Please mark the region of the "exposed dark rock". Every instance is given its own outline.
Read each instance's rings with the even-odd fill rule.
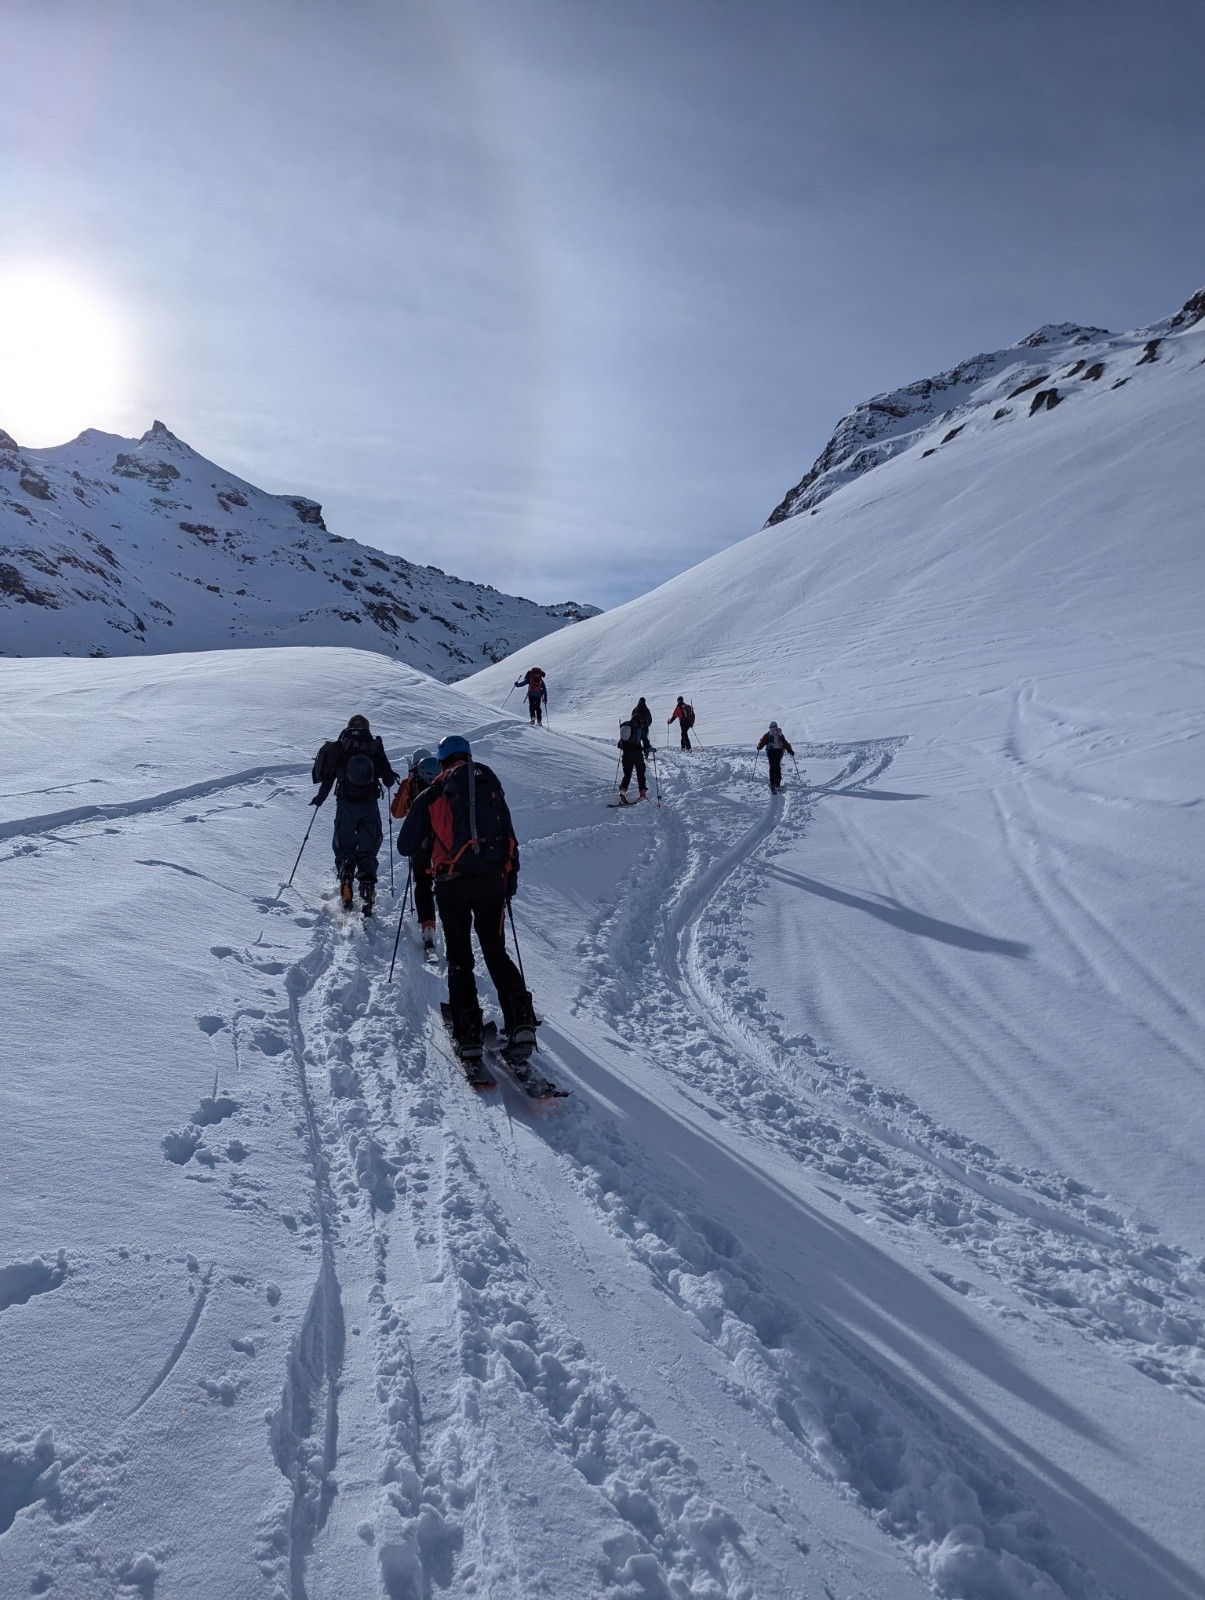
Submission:
[[[961,424],[948,431],[939,442],[943,445],[949,443],[959,435],[965,426],[965,424]]]
[[[118,455],[111,470],[114,475],[134,480],[142,479],[155,488],[162,490],[169,488],[173,480],[179,480],[180,470],[170,463],[159,461],[145,461],[134,455],[122,452]]]
[[[1012,391],[1008,397],[1011,401],[1048,380],[1049,374],[1045,373],[1033,378]]]
[[[56,497],[50,487],[48,480],[40,473],[28,466],[23,465],[20,472],[19,483],[22,490],[32,497],[45,501],[54,500]]]
[[[1056,387],[1046,390],[1040,390],[1033,398],[1028,415],[1032,416],[1042,409],[1051,410],[1060,403],[1061,398]]]
[[[1162,341],[1160,337],[1147,342],[1144,347],[1144,353],[1136,364],[1139,366],[1156,362],[1158,358],[1158,351]]]
[[[1205,317],[1205,287],[1201,287],[1170,320],[1168,324],[1169,329],[1178,331],[1195,325]]]
[[[1106,365],[1102,362],[1095,362],[1084,372],[1081,381],[1097,381],[1104,373]]]
[[[307,525],[311,525],[326,530],[319,503],[304,497],[288,497],[288,503],[294,508],[300,521]]]
[[[229,513],[232,507],[246,508],[248,504],[246,496],[236,489],[228,489],[217,492],[217,498],[223,510]]]
[[[997,421],[1011,415],[1011,407],[1007,406],[1003,406],[996,410],[992,419]]]
[[[33,604],[53,610],[59,609],[59,603],[52,591],[39,589],[30,584],[18,568],[8,563],[0,563],[0,594],[6,595],[23,604]]]

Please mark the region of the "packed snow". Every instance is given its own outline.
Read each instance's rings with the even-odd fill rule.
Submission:
[[[923,437],[830,496],[634,603],[545,640],[454,689],[367,651],[285,649],[123,659],[0,661],[8,761],[0,798],[6,1004],[0,1156],[0,1600],[24,1596],[548,1596],[619,1600],[1199,1600],[1205,1593],[1205,1303],[1202,1144],[1200,538],[1205,329],[1184,325],[1117,390],[1088,382],[1071,403],[995,421],[982,409],[934,456]],[[405,873],[386,874],[374,920],[337,908],[326,807],[286,888],[309,818],[311,758],[354,710],[366,712],[392,758],[463,731],[505,782],[524,853],[516,928],[542,1025],[538,1063],[570,1096],[538,1106],[504,1073],[491,1095],[468,1087],[437,1017],[444,976],[423,964],[411,918],[388,981]],[[611,810],[618,724],[643,692],[658,715],[650,801]],[[753,746],[775,716],[795,749],[774,799]],[[530,727],[514,679],[530,664],[547,669],[551,726]],[[699,712],[691,753],[663,723],[681,693]]]
[[[270,494],[212,464],[158,422],[138,441],[89,429],[65,446],[30,450],[0,429],[0,655],[126,655],[268,645],[343,645],[378,650],[447,682],[596,610],[573,602],[549,607],[456,578],[329,532],[318,504],[307,497]]]

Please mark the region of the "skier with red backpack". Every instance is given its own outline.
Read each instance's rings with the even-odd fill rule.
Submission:
[[[680,726],[681,749],[687,751],[693,749],[689,737],[689,732],[695,721],[695,713],[693,707],[685,701],[683,696],[679,695],[674,709],[667,721],[667,727],[678,719]]]
[[[320,808],[334,787],[337,800],[332,841],[343,908],[350,911],[353,903],[353,884],[358,877],[363,915],[371,916],[374,904],[378,854],[384,836],[378,802],[383,788],[387,792],[399,780],[386,755],[381,738],[373,735],[366,717],[354,714],[336,740],[322,744],[312,768],[312,781],[321,786],[310,804]]]
[[[461,1062],[479,1061],[483,1051],[484,1026],[474,971],[472,936],[474,930],[501,1005],[506,1057],[515,1065],[526,1061],[535,1047],[537,1022],[533,1002],[520,971],[505,948],[505,918],[518,881],[519,851],[502,785],[491,768],[474,760],[467,738],[449,734],[438,746],[441,774],[414,800],[399,833],[397,849],[414,863],[428,850],[436,904],[443,929],[448,972],[450,1026]]]
[[[544,711],[546,710],[548,698],[544,670],[533,667],[517,680],[513,688],[526,685],[528,706],[530,720],[533,725],[542,725]]]

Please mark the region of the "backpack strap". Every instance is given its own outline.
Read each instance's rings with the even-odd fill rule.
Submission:
[[[468,788],[468,802],[469,842],[474,854],[479,854],[480,844],[477,835],[476,784],[475,769],[471,753],[466,760],[466,765]]]

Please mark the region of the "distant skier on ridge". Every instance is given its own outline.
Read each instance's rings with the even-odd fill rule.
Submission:
[[[768,730],[759,741],[757,746],[758,752],[765,748],[769,771],[769,783],[771,794],[777,793],[781,786],[782,778],[782,763],[784,752],[794,756],[794,751],[776,721],[771,721]]]
[[[542,724],[548,698],[545,679],[546,675],[543,669],[533,667],[517,680],[514,687],[526,685],[529,715],[532,725]]]
[[[695,723],[695,714],[693,706],[684,701],[684,697],[679,695],[674,709],[667,721],[667,726],[672,724],[675,720],[679,721],[680,731],[681,749],[685,751],[693,750],[688,733]]]
[[[375,897],[378,854],[384,836],[378,802],[383,788],[387,792],[399,780],[386,755],[381,738],[372,734],[366,716],[354,714],[336,740],[325,742],[315,758],[311,780],[321,786],[310,804],[320,808],[334,786],[337,799],[332,842],[343,908],[350,911],[353,903],[353,883],[358,877],[363,915],[371,916]]]

